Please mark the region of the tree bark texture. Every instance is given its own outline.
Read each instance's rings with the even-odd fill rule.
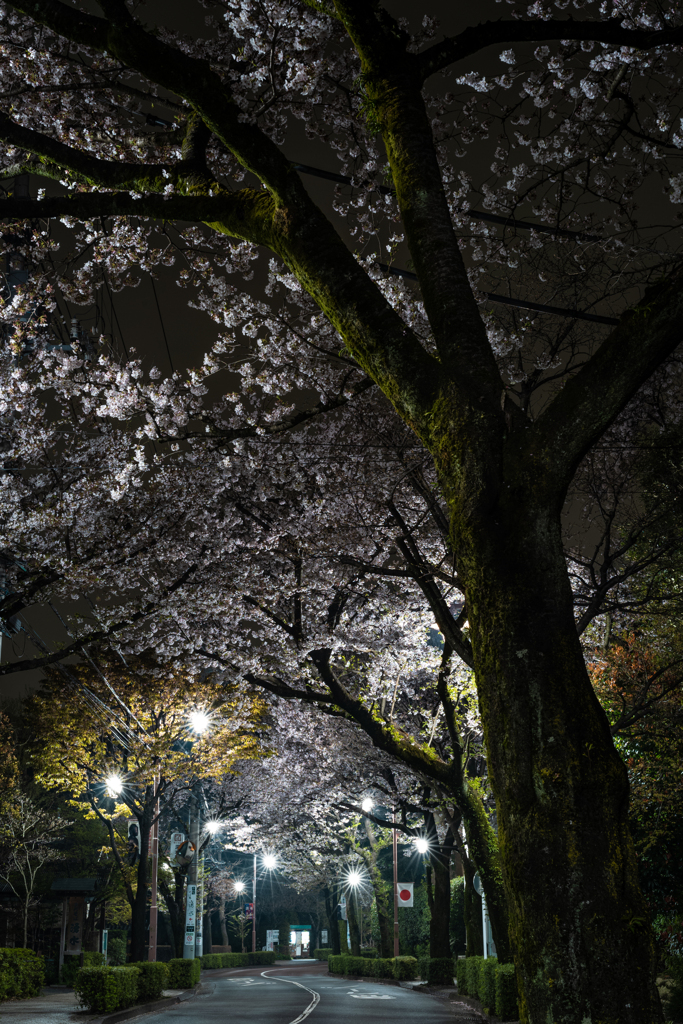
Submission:
[[[466,936],[466,956],[483,956],[483,930],[481,897],[474,888],[475,867],[469,857],[464,860],[465,881],[464,902],[464,909]]]
[[[357,899],[354,891],[350,890],[347,896],[347,913],[349,928],[349,932],[351,947],[351,955],[356,956],[360,956],[360,934],[357,907]]]
[[[450,888],[449,849],[436,849],[431,857],[434,882],[433,899],[430,903],[430,957],[450,957]]]
[[[480,703],[492,782],[497,801],[500,845],[510,917],[510,935],[521,981],[523,1021],[650,1023],[662,1019],[655,983],[653,945],[646,906],[638,885],[636,862],[627,823],[629,789],[625,767],[614,747],[606,718],[591,688],[574,623],[572,597],[565,567],[558,511],[541,504],[523,504],[519,494],[508,493],[465,532],[461,517],[454,518],[453,534],[466,587]]]

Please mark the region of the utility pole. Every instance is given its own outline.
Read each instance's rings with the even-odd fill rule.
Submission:
[[[255,851],[253,862],[253,884],[252,907],[252,952],[256,952],[256,885],[257,863],[257,855]]]
[[[196,924],[197,918],[197,889],[198,867],[198,852],[200,829],[200,817],[201,813],[198,801],[193,791],[190,810],[190,848],[193,852],[193,857],[188,869],[188,876],[186,902],[185,937],[183,948],[183,959],[194,959],[195,955]]]
[[[399,956],[399,913],[398,892],[397,869],[397,831],[395,826],[392,831],[393,861],[393,883],[394,905],[394,957]],[[392,810],[392,821],[395,825],[396,818],[395,807]]]
[[[159,824],[159,800],[158,793],[160,782],[159,774],[155,774],[153,784],[155,791],[154,814],[154,821],[151,834],[151,898],[149,932],[148,961],[156,961],[157,955],[158,896],[158,846]]]

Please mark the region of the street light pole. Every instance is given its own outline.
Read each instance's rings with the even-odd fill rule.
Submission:
[[[197,908],[198,853],[200,829],[200,810],[199,803],[194,793],[191,802],[190,841],[190,849],[194,852],[188,869],[187,884],[185,937],[183,949],[183,959],[194,959],[195,955]]]
[[[256,883],[257,861],[257,855],[255,851],[253,859],[253,885],[252,908],[252,952],[256,953]]]
[[[393,861],[393,878],[394,900],[394,957],[399,957],[399,913],[398,892],[397,869],[397,829],[394,827],[392,831]],[[392,810],[392,821],[395,826],[395,807]]]
[[[154,814],[154,821],[151,836],[151,896],[148,955],[148,961],[156,961],[157,956],[158,894],[158,845],[159,823],[159,800],[158,793],[160,782],[159,774],[155,774],[153,783],[155,791]]]

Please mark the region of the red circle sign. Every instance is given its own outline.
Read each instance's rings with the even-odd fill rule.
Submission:
[[[399,898],[404,901],[409,901],[411,897],[411,892],[407,889],[402,889],[399,893]]]

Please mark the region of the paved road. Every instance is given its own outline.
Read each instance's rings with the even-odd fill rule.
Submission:
[[[482,1019],[474,1016],[460,1016],[454,1008],[424,993],[417,993],[401,987],[328,976],[326,964],[246,969],[221,978],[203,974],[202,982],[208,990],[185,1003],[146,1016],[141,1020],[156,1024],[295,1024],[345,1024],[350,1021],[360,1024],[451,1024]]]

